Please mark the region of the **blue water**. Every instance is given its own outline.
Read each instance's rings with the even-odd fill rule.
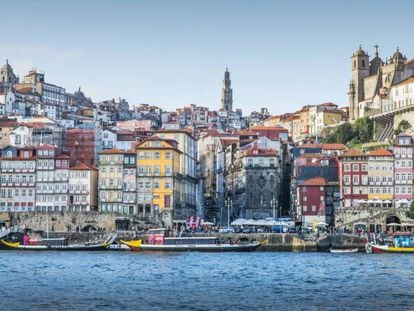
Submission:
[[[7,310],[196,310],[381,310],[414,310],[414,255],[395,255],[353,254],[261,252],[246,253],[151,253],[111,252],[32,252],[0,251],[0,310]]]

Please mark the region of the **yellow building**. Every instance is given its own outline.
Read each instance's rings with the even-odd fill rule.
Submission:
[[[393,189],[394,167],[394,161],[392,153],[384,149],[378,149],[368,153],[368,181],[369,185],[368,198],[370,200],[380,200],[377,202],[389,201],[393,201]]]
[[[182,153],[178,148],[178,144],[176,140],[170,139],[164,139],[157,136],[153,136],[137,145],[136,149],[137,155],[137,192],[138,214],[148,217],[156,221],[160,221],[163,225],[172,227],[174,217],[177,211],[181,206],[180,197],[183,191],[183,177],[180,173],[180,157]]]

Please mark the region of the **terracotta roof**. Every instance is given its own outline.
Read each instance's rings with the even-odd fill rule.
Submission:
[[[302,186],[325,186],[327,182],[326,179],[325,179],[321,177],[316,177],[304,181],[301,185]]]
[[[249,148],[251,149],[244,150],[243,153],[244,156],[259,156],[257,157],[264,156],[275,156],[277,155],[277,151],[275,149],[267,148]]]
[[[382,148],[381,148],[379,149],[378,149],[368,152],[368,155],[373,156],[390,156],[394,155],[390,152]]]
[[[408,84],[414,83],[414,77],[407,79],[403,81],[396,85],[394,86],[400,86]]]
[[[407,60],[405,63],[406,65],[414,63],[414,57],[413,59]]]
[[[329,150],[345,150],[346,148],[347,147],[343,144],[339,143],[330,143],[328,144],[322,144],[322,149]]]
[[[125,153],[121,150],[116,148],[112,148],[114,149],[110,149],[99,152],[99,154],[121,154]]]
[[[344,151],[344,153],[339,157],[347,157],[362,156],[366,156],[366,154],[359,150],[353,149],[351,150]]]
[[[336,143],[316,144],[310,144],[310,143],[308,144],[299,145],[296,147],[301,148],[321,148],[327,150],[345,150],[346,148],[346,146],[344,144]]]
[[[79,162],[78,161],[77,165],[76,165],[72,167],[70,167],[70,170],[96,170],[98,169],[92,166],[89,166],[83,163]]]
[[[254,131],[255,130],[264,130],[283,131],[288,132],[288,130],[280,126],[257,126],[249,128]]]
[[[236,143],[238,142],[238,138],[224,138],[220,139],[220,140],[224,146],[227,146],[231,144]]]

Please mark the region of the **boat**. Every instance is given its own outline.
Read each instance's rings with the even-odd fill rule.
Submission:
[[[120,240],[120,242],[122,245],[126,245],[131,251],[139,251],[142,244],[142,240],[140,239],[138,240],[132,240],[130,241]]]
[[[165,237],[166,233],[165,229],[152,229],[149,233],[148,244],[141,244],[140,249],[144,251],[165,251],[169,252],[174,251],[188,251],[211,252],[244,252],[253,251],[259,247],[261,243],[256,243],[246,240],[242,240],[236,243],[222,243],[219,238],[215,237]]]
[[[330,252],[333,253],[339,254],[352,253],[356,253],[358,252],[358,248],[341,249],[332,249],[331,247]]]
[[[114,242],[118,235],[114,234],[109,236],[104,242],[95,244],[67,244],[67,239],[63,238],[49,239],[35,240],[31,240],[25,236],[22,243],[19,241],[9,241],[2,239],[0,242],[4,248],[12,250],[18,250],[41,251],[51,251],[55,250],[60,251],[100,251],[107,250],[110,245]]]
[[[2,239],[6,237],[11,233],[11,229],[9,228],[1,230],[0,231],[0,239]]]
[[[380,244],[373,242],[366,242],[366,252],[369,253],[414,253],[414,237],[413,233],[409,232],[396,232],[392,235],[393,239],[391,244]]]

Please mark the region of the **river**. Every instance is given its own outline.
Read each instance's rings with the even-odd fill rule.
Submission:
[[[400,309],[405,310],[414,309],[414,256],[407,255],[341,254],[318,253],[266,252],[240,253],[143,253],[121,252],[34,252],[0,251],[0,310],[7,310],[157,310],[344,310]]]

